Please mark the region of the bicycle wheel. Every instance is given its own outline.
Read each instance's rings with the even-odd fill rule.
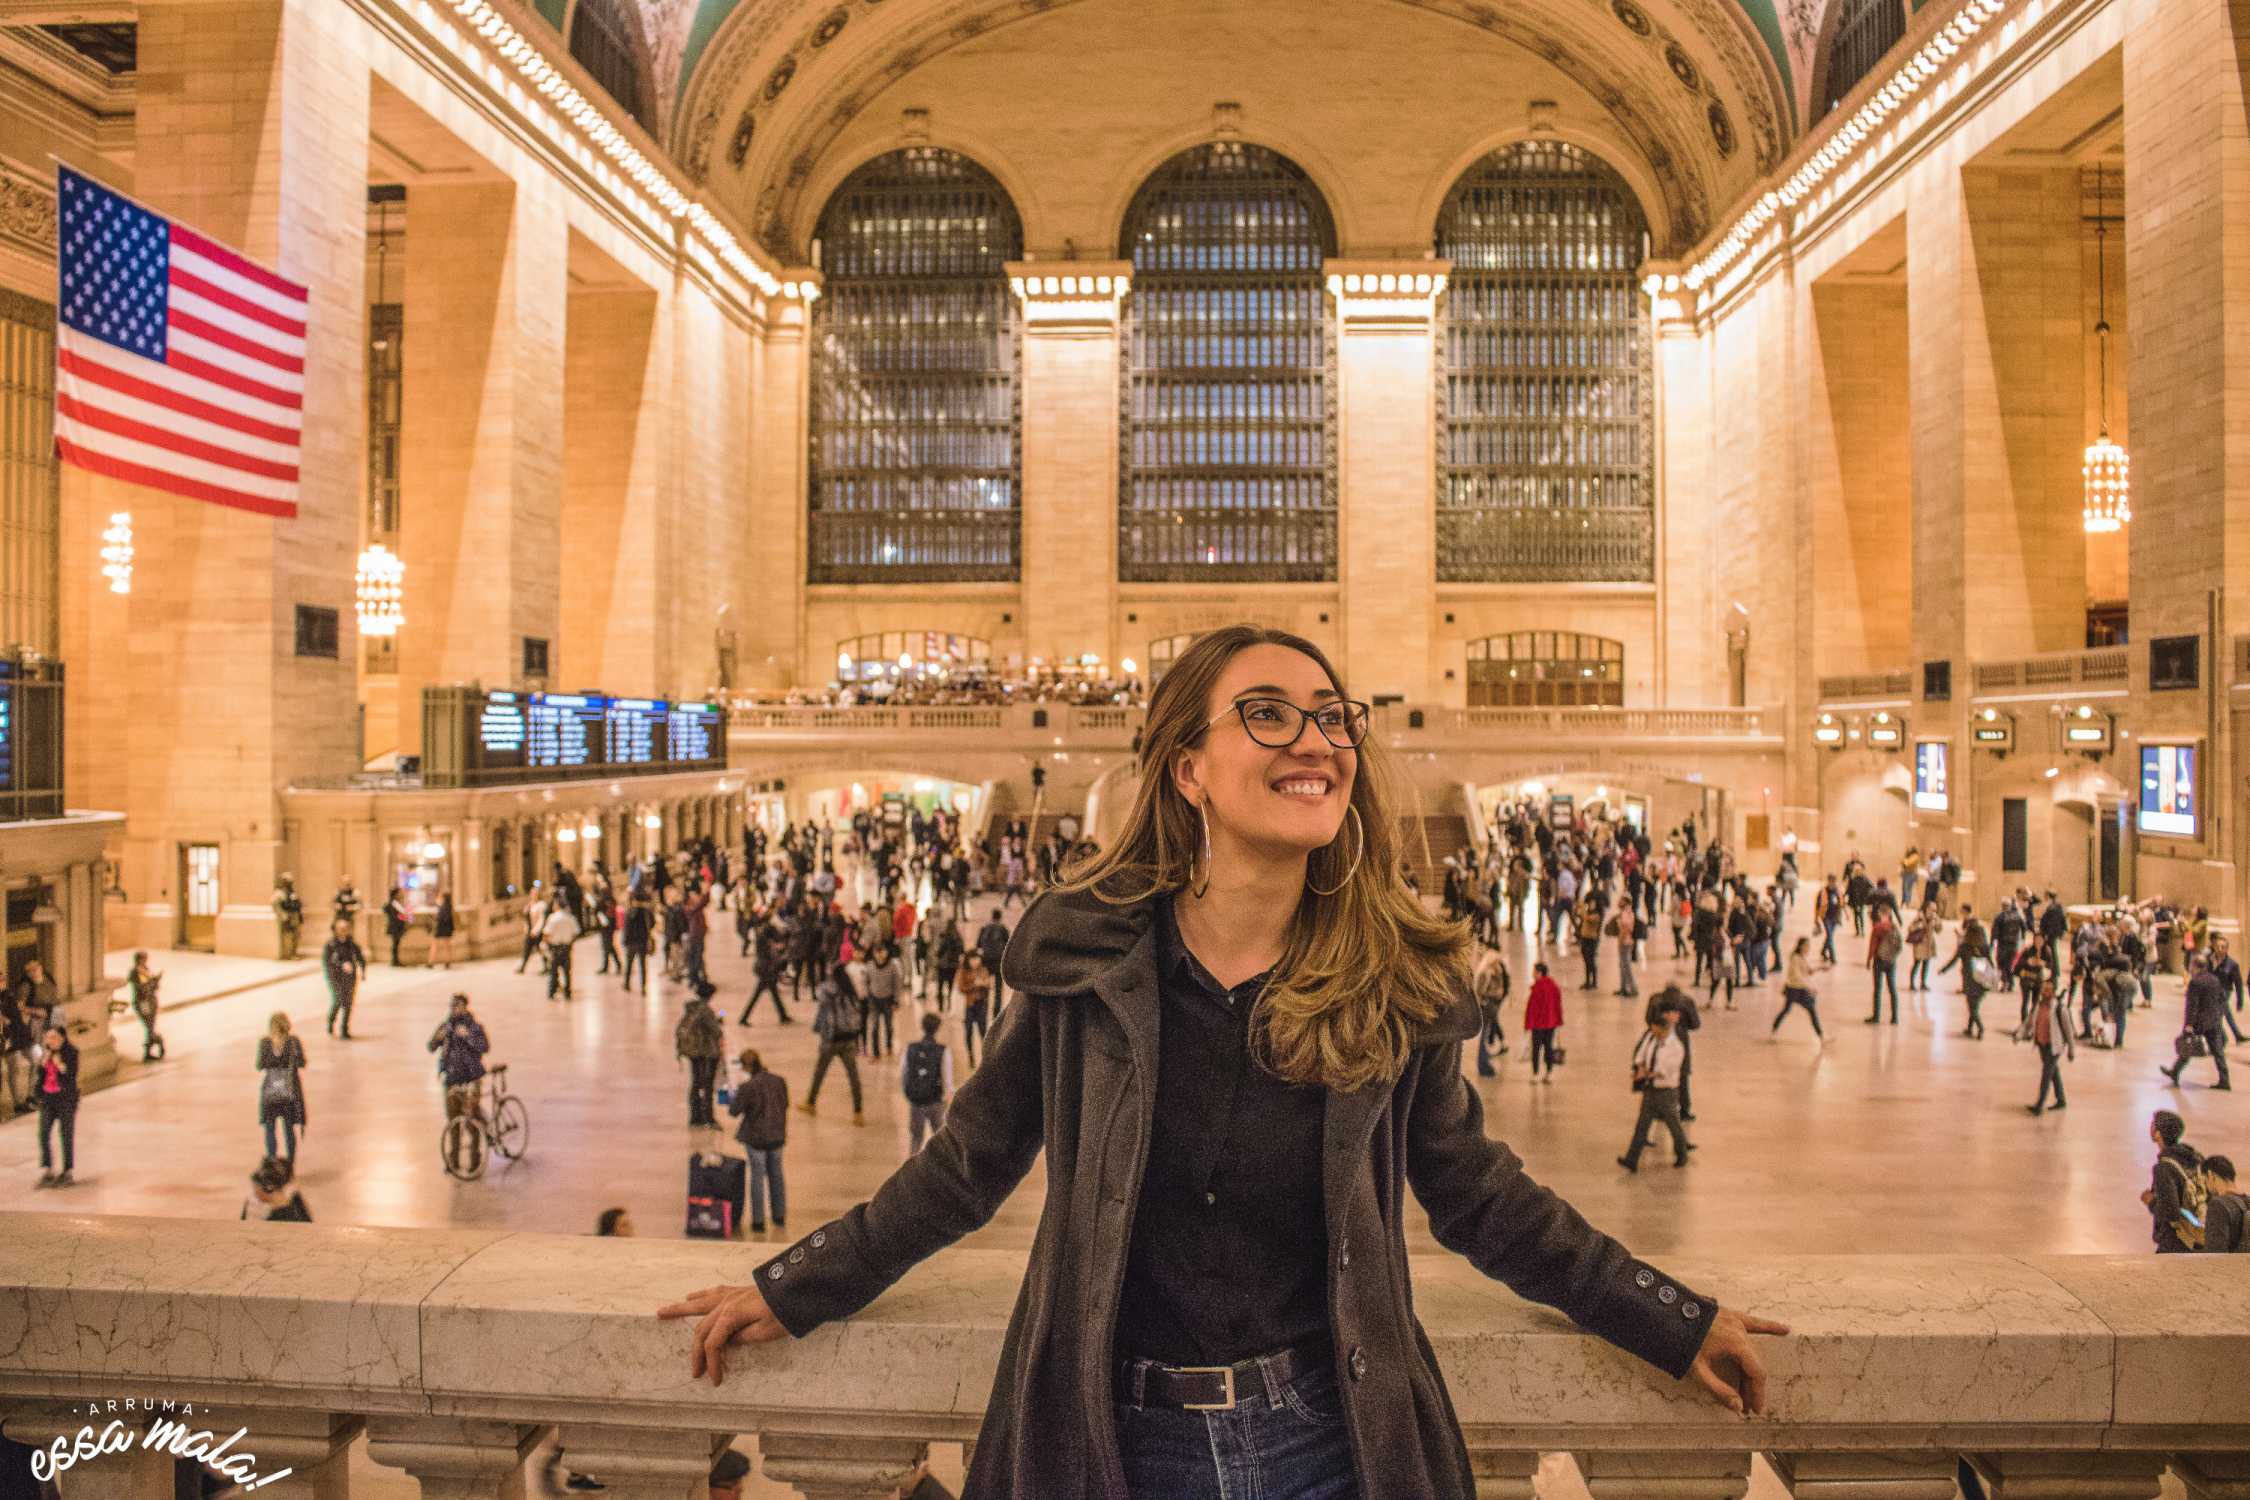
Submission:
[[[475,1121],[464,1115],[448,1120],[441,1141],[441,1156],[448,1174],[461,1181],[472,1181],[482,1176],[486,1164],[482,1135]]]
[[[495,1149],[511,1162],[520,1159],[527,1147],[529,1126],[527,1111],[518,1098],[507,1096],[499,1101],[495,1111],[492,1140]]]

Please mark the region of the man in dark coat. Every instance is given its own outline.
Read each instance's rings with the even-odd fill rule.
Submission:
[[[2219,979],[2211,972],[2206,954],[2197,952],[2190,959],[2191,976],[2186,988],[2183,1036],[2200,1036],[2206,1051],[2217,1066],[2218,1080],[2213,1087],[2218,1090],[2231,1090],[2223,1017],[2226,1003],[2225,991]],[[2171,1068],[2160,1070],[2171,1084],[2177,1085],[2193,1054],[2182,1051]]]
[[[750,1288],[715,1288],[660,1310],[663,1317],[703,1316],[692,1370],[715,1376],[728,1341],[803,1335],[864,1308],[920,1261],[988,1221],[1045,1149],[1045,1217],[1009,1327],[965,1487],[965,1494],[1091,1500],[1128,1493],[1112,1420],[1113,1340],[1132,1232],[1128,1216],[1147,1168],[1158,1060],[1157,899],[1112,907],[1090,894],[1047,892],[1033,902],[1006,948],[1002,977],[1017,992],[992,1033],[986,1061],[955,1094],[945,1128],[866,1201],[756,1267]],[[1471,1500],[1477,1484],[1427,1336],[1410,1312],[1403,1204],[1409,1179],[1438,1241],[1524,1296],[1562,1309],[1583,1326],[1678,1377],[1689,1371],[1736,1406],[1713,1360],[1757,1362],[1747,1332],[1785,1329],[1724,1312],[1593,1229],[1568,1204],[1531,1180],[1512,1151],[1485,1135],[1482,1105],[1460,1070],[1461,1045],[1481,1022],[1466,984],[1447,1013],[1414,1029],[1414,1051],[1397,1082],[1326,1096],[1321,1204],[1332,1249],[1328,1319],[1362,1500]],[[1762,1375],[1744,1375],[1751,1409],[1763,1405]]]

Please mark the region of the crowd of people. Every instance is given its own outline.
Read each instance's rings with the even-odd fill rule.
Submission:
[[[810,706],[845,707],[869,704],[892,706],[1001,706],[1024,703],[1088,706],[1145,706],[1148,688],[1140,678],[1056,674],[1003,678],[982,672],[951,671],[942,676],[924,673],[832,682],[823,689],[793,688],[772,697],[749,696],[739,701],[752,706]]]

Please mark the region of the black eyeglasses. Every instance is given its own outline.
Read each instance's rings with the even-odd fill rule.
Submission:
[[[1206,729],[1233,713],[1239,716],[1247,733],[1255,743],[1267,748],[1285,748],[1294,744],[1301,735],[1303,724],[1309,717],[1332,747],[1355,748],[1363,741],[1369,725],[1369,704],[1340,699],[1311,712],[1283,699],[1256,697],[1237,700],[1206,723]]]

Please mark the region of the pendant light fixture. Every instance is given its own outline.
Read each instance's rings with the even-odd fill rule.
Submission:
[[[2103,169],[2096,165],[2097,321],[2095,329],[2099,352],[2100,404],[2099,438],[2085,449],[2082,469],[2084,482],[2082,516],[2084,531],[2091,534],[2116,532],[2131,520],[2128,454],[2110,438],[2108,419],[2110,325],[2106,317],[2106,243],[2107,221]]]

